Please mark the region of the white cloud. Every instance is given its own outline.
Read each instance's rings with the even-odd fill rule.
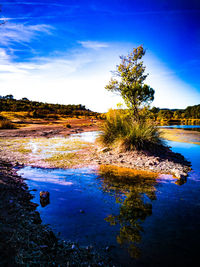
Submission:
[[[85,48],[93,49],[95,50],[103,48],[107,48],[110,46],[108,45],[110,44],[101,42],[93,41],[78,41],[78,43],[79,43]]]
[[[6,23],[0,27],[0,44],[4,45],[8,45],[14,43],[27,43],[31,41],[34,38],[38,37],[41,33],[50,34],[52,33],[53,27],[49,25],[43,24],[32,25],[28,25],[12,23]]]
[[[1,3],[4,5],[33,5],[40,6],[38,5],[43,6],[49,6],[64,7],[69,6],[70,8],[70,5],[63,4],[59,3],[47,2],[32,2],[24,1],[20,1],[10,2],[9,1]]]
[[[117,103],[122,102],[121,98],[111,93],[107,92],[104,88],[111,76],[110,71],[115,69],[115,65],[119,63],[119,55],[123,54],[126,55],[132,45],[122,44],[111,44],[108,49],[77,49],[65,54],[52,58],[38,58],[31,62],[19,63],[13,62],[11,57],[6,54],[5,50],[1,49],[0,52],[1,59],[0,60],[0,95],[12,94],[17,98],[27,97],[32,100],[36,100],[53,103],[70,104],[82,104],[91,110],[103,112],[108,110],[108,108],[115,107]],[[192,87],[182,81],[170,70],[151,54],[144,57],[144,62],[147,66],[147,70],[150,74],[146,82],[156,90],[154,106],[174,108],[184,108],[189,105],[198,104],[200,96]]]
[[[30,99],[53,103],[74,104],[80,104],[80,103],[93,110],[100,111],[107,111],[107,109],[116,105],[120,100],[120,98],[106,92],[104,88],[110,77],[110,69],[112,69],[112,61],[108,60],[108,55],[101,56],[97,51],[88,53],[81,50],[79,51],[76,50],[71,53],[70,57],[65,55],[55,58],[38,59],[34,62],[28,63],[15,63],[8,57],[6,61],[6,55],[4,62],[0,62],[0,81],[1,95],[12,94],[17,98],[27,97]],[[5,56],[5,51],[1,51]],[[108,62],[104,62],[106,58]]]

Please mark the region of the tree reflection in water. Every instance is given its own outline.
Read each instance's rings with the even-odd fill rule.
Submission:
[[[104,191],[113,195],[114,194],[116,198],[116,202],[121,204],[119,214],[115,215],[111,214],[104,219],[112,225],[120,224],[120,231],[117,237],[117,241],[120,245],[124,245],[128,246],[128,249],[131,256],[138,259],[140,255],[140,251],[137,245],[141,242],[141,232],[143,231],[142,224],[145,221],[146,217],[152,215],[152,206],[151,201],[156,199],[155,189],[156,181],[158,174],[144,171],[132,170],[125,168],[115,167],[106,165],[102,165],[99,170],[100,174],[101,187]]]

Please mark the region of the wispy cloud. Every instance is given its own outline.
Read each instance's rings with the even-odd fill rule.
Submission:
[[[83,46],[81,47],[97,50],[103,48],[107,48],[110,46],[108,45],[110,44],[96,41],[79,41],[77,42]]]
[[[30,42],[33,38],[37,38],[41,33],[46,34],[52,34],[53,27],[49,25],[44,24],[30,25],[19,24],[11,23],[7,23],[3,25],[2,25],[0,29],[0,44],[4,45],[8,45],[14,43],[26,43]]]
[[[82,103],[92,110],[105,111],[110,107],[121,101],[120,98],[107,93],[104,88],[111,76],[110,69],[112,69],[113,61],[108,59],[111,52],[107,51],[106,54],[100,50],[86,50],[82,48],[78,49],[77,48],[73,51],[65,53],[56,57],[42,58],[33,59],[32,62],[15,62],[8,54],[6,60],[6,51],[0,51],[4,56],[4,61],[0,61],[0,75],[1,95],[12,94],[17,98],[27,97],[33,100],[38,100],[47,102],[69,104],[71,103],[78,104]],[[115,55],[119,55],[117,51]]]
[[[12,2],[8,1],[4,1],[6,2],[2,2],[1,4],[6,5],[32,5],[36,6],[34,5],[39,6],[49,6],[64,7],[68,6],[70,7],[71,5],[64,4],[52,2],[40,2],[36,1],[38,2],[21,1]],[[78,5],[73,5],[76,6]]]

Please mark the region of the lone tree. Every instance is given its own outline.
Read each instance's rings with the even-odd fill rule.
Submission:
[[[110,91],[119,93],[124,100],[127,106],[133,113],[134,118],[136,121],[140,121],[139,110],[144,105],[148,104],[154,100],[154,90],[149,86],[143,83],[148,75],[144,73],[146,68],[143,64],[142,58],[145,54],[145,51],[142,45],[141,45],[136,48],[134,48],[132,52],[126,56],[120,56],[121,64],[117,66],[117,70],[113,72],[119,79],[115,79],[111,78],[110,82],[105,88]]]

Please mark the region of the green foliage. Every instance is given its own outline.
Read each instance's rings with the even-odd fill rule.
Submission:
[[[158,118],[161,119],[169,119],[173,117],[173,112],[170,110],[160,110],[158,113]]]
[[[149,103],[154,100],[154,91],[149,85],[143,84],[148,74],[145,74],[145,68],[146,68],[143,64],[142,58],[145,54],[145,49],[144,51],[142,44],[138,47],[132,50],[134,51],[126,56],[120,56],[121,61],[120,65],[117,66],[117,70],[114,72],[115,76],[119,77],[119,79],[114,79],[112,78],[108,85],[105,88],[110,91],[119,93],[122,97],[128,107],[132,112],[135,120],[140,120],[139,113],[139,109],[143,106]]]
[[[24,111],[28,112],[35,118],[41,118],[46,117],[50,114],[70,115],[77,116],[82,115],[93,116],[98,114],[87,109],[82,105],[81,104],[77,105],[69,105],[51,104],[34,101],[30,101],[26,98],[23,98],[19,100],[13,99],[15,98],[11,95],[6,95],[8,96],[0,96],[0,111],[11,111],[15,112]]]
[[[163,120],[179,120],[198,119],[196,120],[200,119],[200,103],[199,105],[189,106],[185,109],[161,109],[154,107],[150,110],[153,119],[160,121]]]
[[[188,118],[200,119],[200,104],[198,105],[193,106],[189,106],[185,109],[184,114],[185,112],[185,117]]]
[[[160,137],[160,133],[156,125],[149,120],[143,120],[139,122],[132,119],[129,113],[124,111],[118,110],[116,111],[112,110],[108,112],[107,117],[102,129],[102,133],[100,137],[100,141],[105,145],[111,145],[115,144],[119,145],[122,149],[127,150],[133,150],[135,149],[140,150],[144,149],[149,150],[155,150],[159,146],[163,144]]]

